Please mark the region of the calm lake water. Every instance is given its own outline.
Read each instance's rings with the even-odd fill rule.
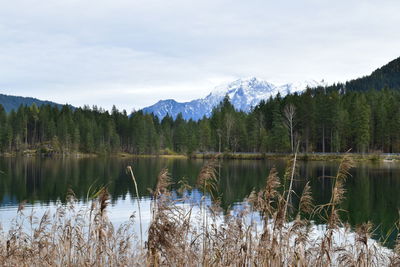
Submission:
[[[64,201],[70,188],[81,201],[79,205],[84,205],[88,194],[94,187],[107,186],[112,197],[110,211],[111,219],[117,223],[127,221],[135,208],[133,185],[131,178],[126,174],[126,166],[131,165],[137,178],[140,195],[143,196],[144,214],[149,203],[149,193],[148,188],[154,188],[158,174],[165,167],[169,169],[174,182],[186,178],[190,185],[195,185],[198,173],[205,161],[201,160],[143,158],[135,159],[101,158],[76,159],[20,158],[0,158],[0,221],[4,226],[15,216],[18,205],[21,201],[25,201],[37,210],[53,209],[57,200]],[[352,176],[346,182],[347,196],[342,208],[348,211],[341,217],[353,226],[371,220],[377,228],[375,237],[382,237],[386,235],[398,219],[398,211],[400,207],[400,163],[360,163],[351,172]],[[258,190],[265,184],[265,180],[271,168],[276,167],[282,177],[286,163],[280,160],[262,160],[258,161],[244,160],[221,160],[219,188],[222,199],[222,207],[226,210],[233,206],[238,206],[253,189]],[[300,193],[307,181],[311,183],[313,194],[316,204],[321,204],[329,201],[331,195],[332,179],[328,176],[335,176],[338,166],[338,162],[298,162],[299,168],[299,177],[294,184],[295,191]],[[192,196],[200,198],[198,191],[194,191]],[[391,240],[396,236],[393,232]]]

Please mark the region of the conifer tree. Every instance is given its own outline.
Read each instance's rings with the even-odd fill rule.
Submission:
[[[370,108],[366,101],[364,96],[360,96],[355,103],[354,114],[354,128],[355,140],[358,152],[364,153],[367,152],[369,146],[370,136]]]
[[[278,106],[277,106],[273,112],[273,123],[271,131],[269,136],[268,137],[268,150],[274,152],[288,152],[290,149],[290,142],[285,125],[284,125],[282,116]]]

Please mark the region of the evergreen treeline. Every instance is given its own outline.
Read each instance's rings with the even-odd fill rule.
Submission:
[[[227,98],[215,108],[210,118],[204,118],[199,121],[185,121],[180,114],[175,120],[168,116],[161,120],[151,114],[144,114],[140,111],[128,115],[125,111],[120,112],[114,107],[110,113],[96,107],[72,108],[64,105],[61,109],[50,105],[36,106],[20,106],[18,110],[7,113],[0,105],[0,151],[5,152],[23,151],[27,149],[37,149],[43,152],[67,153],[77,151],[92,153],[104,153],[125,152],[139,154],[152,154],[170,152],[184,153],[217,151],[226,152],[291,152],[297,143],[302,152],[344,152],[351,148],[357,152],[400,152],[400,91],[388,90],[360,92],[352,91],[341,95],[338,91],[320,89],[309,89],[302,93],[291,94],[284,97],[279,95],[261,103],[248,114],[236,111]]]

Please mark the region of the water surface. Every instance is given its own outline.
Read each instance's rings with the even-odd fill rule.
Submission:
[[[115,158],[58,159],[42,158],[0,158],[0,221],[5,225],[15,216],[18,205],[21,201],[26,201],[37,209],[54,208],[56,201],[65,201],[68,191],[72,190],[79,200],[81,205],[85,205],[86,201],[94,192],[94,190],[106,185],[111,195],[111,204],[110,211],[112,219],[117,222],[127,221],[131,213],[135,211],[134,192],[133,184],[126,172],[126,166],[132,166],[138,182],[139,192],[145,207],[149,205],[150,194],[148,189],[154,188],[158,174],[163,168],[168,168],[175,183],[183,179],[187,180],[190,185],[195,186],[199,170],[205,164],[203,160],[148,158],[125,159]],[[348,212],[342,213],[342,218],[353,226],[370,220],[378,227],[375,236],[381,238],[386,235],[398,219],[398,210],[400,206],[400,163],[359,163],[351,172],[352,176],[346,182],[346,199],[341,207]],[[252,190],[257,190],[264,186],[266,178],[271,168],[276,167],[281,177],[283,176],[286,164],[283,160],[223,160],[218,171],[220,175],[219,188],[219,193],[221,197],[221,206],[226,210],[235,205],[239,205]],[[294,184],[295,191],[299,194],[308,180],[311,185],[316,205],[328,202],[331,196],[332,179],[330,177],[335,175],[338,167],[338,162],[298,162],[299,168],[299,175]],[[191,196],[199,198],[201,193],[194,191]],[[391,239],[396,236],[393,232]]]

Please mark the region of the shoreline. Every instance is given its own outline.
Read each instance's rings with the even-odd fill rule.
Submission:
[[[141,155],[129,154],[123,153],[123,155],[113,155],[118,157],[147,158],[159,158],[182,159],[201,159],[205,160],[215,158],[233,160],[287,160],[294,154],[288,153],[196,153],[189,155],[182,154],[166,155],[149,154]],[[351,155],[354,161],[359,162],[367,161],[378,162],[396,162],[400,161],[400,154],[386,154],[366,153],[362,154],[358,153],[298,153],[297,160],[302,161],[338,161],[342,160],[343,156],[347,154]]]
[[[68,153],[47,154],[39,153],[34,150],[27,150],[22,152],[0,153],[0,157],[32,157],[55,158],[88,158],[103,157],[126,158],[153,158],[176,159],[210,159],[215,158],[235,160],[286,160],[293,154],[289,153],[250,153],[246,152],[230,153],[217,153],[213,152],[201,153],[194,153],[189,155],[185,154],[132,154],[124,152],[105,154],[74,152]],[[400,154],[396,153],[383,153],[379,154],[375,153],[363,153],[365,154],[357,153],[298,153],[297,158],[300,161],[340,161],[345,154],[350,154],[354,160],[358,162],[365,161],[394,162],[400,161]]]
[[[381,154],[373,153],[313,153],[297,153],[297,160],[302,161],[340,161],[345,154],[350,154],[354,161],[360,162],[365,161],[395,162],[400,161],[400,154],[393,154],[383,153]],[[224,159],[243,160],[268,160],[287,159],[293,155],[292,153],[223,153],[219,156]],[[210,158],[216,157],[219,153],[199,153],[191,156],[191,158],[212,159]]]

